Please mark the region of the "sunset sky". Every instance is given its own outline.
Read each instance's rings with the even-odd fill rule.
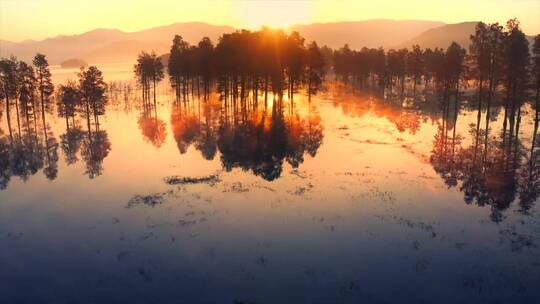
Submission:
[[[253,29],[265,25],[277,27],[286,27],[293,24],[320,22],[355,21],[380,18],[397,19],[415,19],[441,21],[451,23],[466,21],[505,22],[508,18],[516,17],[520,20],[524,31],[529,35],[540,33],[540,0],[465,0],[441,1],[437,0],[425,1],[416,0],[402,1],[379,0],[357,1],[349,0],[275,1],[223,1],[215,0],[183,1],[174,0],[148,1],[133,0],[129,1],[111,0],[76,1],[70,0],[0,0],[0,39],[19,41],[27,39],[41,39],[62,34],[77,34],[97,28],[116,28],[127,32],[178,22],[200,21],[218,25],[227,25]]]

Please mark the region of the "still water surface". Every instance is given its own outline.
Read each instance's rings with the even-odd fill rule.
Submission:
[[[534,303],[540,295],[540,211],[536,201],[540,176],[537,164],[530,157],[533,111],[525,106],[518,138],[510,155],[499,148],[502,112],[494,108],[486,146],[484,113],[476,147],[476,111],[463,107],[456,121],[443,119],[441,108],[435,103],[390,102],[330,81],[317,96],[295,95],[294,106],[286,99],[281,112],[271,105],[246,108],[235,115],[233,108],[224,109],[214,93],[205,101],[177,104],[166,82],[158,87],[158,107],[149,111],[142,108],[138,91],[126,89],[131,77],[131,64],[105,68],[105,79],[122,89],[110,95],[110,105],[98,128],[92,125],[90,134],[83,118],[67,133],[64,119],[48,114],[45,133],[39,123],[23,143],[35,137],[41,148],[9,151],[5,111],[0,122],[2,142],[9,159],[20,157],[19,170],[11,172],[0,197],[0,303],[112,303],[127,299],[134,303],[360,303]],[[56,83],[73,76],[76,71],[54,69]],[[500,158],[509,159],[514,169],[496,165]]]

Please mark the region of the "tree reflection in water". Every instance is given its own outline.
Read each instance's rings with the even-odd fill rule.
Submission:
[[[41,170],[47,179],[53,180],[57,177],[58,171],[58,144],[50,127],[44,117],[42,123],[37,122],[36,109],[24,107],[24,110],[16,115],[23,118],[17,120],[17,132],[10,131],[11,136],[7,136],[0,132],[0,152],[1,180],[0,185],[1,189],[6,188],[12,176],[20,177],[22,181],[27,181],[29,177]]]
[[[82,157],[86,165],[86,169],[85,173],[88,177],[92,179],[99,176],[103,173],[103,167],[102,165],[103,161],[108,155],[111,149],[111,144],[108,138],[108,133],[104,130],[97,129],[93,132],[88,130],[88,134],[82,144],[81,152]]]
[[[160,148],[165,141],[166,137],[166,126],[165,122],[158,117],[156,109],[152,110],[152,104],[145,104],[141,115],[138,121],[139,128],[142,132],[143,138],[157,148]]]
[[[60,145],[62,150],[64,154],[65,161],[67,165],[71,165],[75,163],[79,160],[78,155],[83,141],[85,137],[85,133],[80,126],[76,126],[68,129],[65,134],[60,135]]]
[[[527,108],[506,113],[507,125],[501,123],[505,108],[502,98],[493,98],[482,111],[478,121],[476,100],[470,101],[463,97],[440,99],[437,94],[419,95],[415,99],[390,96],[338,83],[327,83],[329,89],[321,91],[322,97],[342,109],[343,114],[359,119],[368,114],[386,119],[396,131],[414,137],[427,125],[433,124],[437,126],[432,143],[429,162],[448,188],[455,188],[462,192],[464,203],[491,207],[491,220],[499,222],[504,219],[503,213],[516,201],[521,212],[528,213],[540,195],[540,152],[537,148],[536,139],[522,135],[530,133],[523,125],[523,114],[531,111]],[[323,123],[317,109],[318,104],[309,98],[294,100],[280,96],[279,92],[270,92],[265,106],[264,91],[256,97],[251,94],[237,96],[218,87],[218,91],[199,96],[192,95],[173,101],[170,105],[170,124],[172,134],[180,154],[185,154],[192,145],[207,161],[218,157],[225,172],[238,168],[272,182],[282,176],[284,164],[299,168],[307,155],[315,157],[323,141]],[[47,179],[55,179],[58,174],[59,149],[63,154],[63,160],[68,167],[82,160],[85,166],[84,173],[91,179],[103,174],[103,162],[111,151],[111,142],[94,115],[86,115],[84,104],[78,110],[81,115],[58,115],[66,118],[65,132],[56,139],[49,124],[51,111],[47,111],[44,122],[39,108],[30,102],[8,112],[4,111],[4,122],[11,121],[10,130],[0,132],[0,189],[5,189],[13,176],[25,181],[41,171]],[[159,118],[157,104],[150,101],[143,103],[138,125],[143,139],[159,149],[166,141],[167,124]],[[471,112],[475,117],[475,123],[466,122],[462,112]]]
[[[310,104],[308,117],[303,117],[298,113],[285,110],[283,99],[278,99],[266,107],[256,104],[253,100],[228,104],[223,107],[217,102],[211,99],[203,104],[195,101],[174,104],[171,116],[171,123],[175,140],[181,154],[185,153],[190,145],[194,144],[196,149],[200,151],[205,159],[212,160],[219,150],[222,167],[227,171],[237,168],[248,171],[269,181],[273,180],[281,176],[284,160],[296,169],[303,161],[305,152],[314,157],[323,140],[323,132],[320,116],[312,113]]]
[[[345,115],[357,118],[370,114],[390,121],[399,133],[406,132],[414,136],[427,121],[438,126],[433,138],[429,161],[434,170],[441,178],[448,188],[455,188],[462,192],[464,203],[491,207],[491,221],[498,222],[503,220],[503,211],[508,209],[516,200],[521,212],[527,213],[537,200],[540,194],[540,154],[537,141],[537,123],[532,130],[524,130],[522,113],[534,112],[522,105],[523,110],[509,111],[505,114],[505,104],[502,97],[493,98],[479,114],[475,101],[469,101],[462,96],[445,99],[436,94],[414,100],[373,95],[363,90],[358,91],[354,86],[346,86],[336,83],[330,97],[335,105],[340,107]],[[476,119],[471,125],[464,121],[464,112],[472,113]],[[532,133],[532,139],[522,135]],[[507,123],[500,123],[506,119]]]
[[[458,187],[463,194],[465,203],[491,207],[491,221],[500,222],[503,218],[503,213],[517,198],[522,212],[526,212],[539,196],[538,152],[533,137],[529,153],[519,137],[521,117],[506,118],[513,123],[514,127],[507,127],[505,123],[502,130],[498,132],[489,125],[496,120],[500,109],[492,109],[488,107],[485,114],[486,118],[485,130],[479,124],[482,112],[478,114],[477,122],[468,126],[468,136],[456,134],[456,126],[459,113],[443,113],[437,133],[434,137],[430,161],[434,169],[438,173],[449,188]],[[519,111],[514,114],[520,116]]]

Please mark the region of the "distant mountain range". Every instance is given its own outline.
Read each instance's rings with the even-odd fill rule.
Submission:
[[[417,44],[424,48],[433,48],[437,47],[446,49],[453,41],[468,49],[470,42],[470,36],[474,33],[477,22],[465,22],[463,23],[449,24],[442,26],[429,29],[422,33],[396,46],[397,47],[410,47],[413,45]]]
[[[359,49],[363,47],[375,48],[380,47],[389,48],[415,37],[430,29],[445,26],[445,23],[429,21],[405,20],[401,21],[382,19],[353,22],[317,23],[306,25],[296,25],[291,29],[297,31],[309,41],[316,41],[320,45],[327,45],[332,48],[338,48],[347,43],[352,49]]]
[[[57,64],[67,59],[74,58],[80,58],[91,64],[96,63],[134,61],[141,50],[152,51],[161,54],[169,51],[174,35],[179,34],[190,43],[197,43],[204,35],[215,41],[224,33],[234,31],[234,28],[227,26],[218,26],[197,22],[179,23],[157,27],[135,32],[125,32],[115,29],[97,29],[82,34],[66,36],[62,35],[40,41],[26,40],[18,43],[0,40],[0,56],[8,56],[12,54],[23,60],[28,60],[34,56],[37,51],[46,54],[51,64]]]
[[[445,49],[449,46],[451,42],[456,42],[468,50],[470,43],[470,36],[474,34],[475,28],[478,22],[462,22],[464,23],[448,24],[443,26],[430,29],[415,37],[397,46],[398,47],[410,47],[415,44],[422,46],[422,48],[433,48],[437,47]],[[526,37],[531,47],[532,47],[534,40],[534,36],[527,35]]]
[[[189,23],[177,23],[165,26],[161,26],[135,32],[125,32],[115,29],[98,29],[78,35],[64,36],[59,36],[39,41],[27,40],[20,42],[13,42],[0,40],[0,56],[8,56],[12,54],[23,60],[29,60],[38,52],[46,54],[52,64],[57,64],[67,59],[79,58],[91,64],[111,62],[133,62],[140,51],[154,51],[158,54],[168,53],[174,34],[180,34],[188,42],[195,44],[204,36],[211,38],[216,44],[218,38],[224,33],[233,32],[235,28],[228,26],[218,26],[197,22]],[[297,31],[309,41],[317,41],[320,46],[327,45],[333,48],[338,48],[347,43],[352,49],[359,49],[363,47],[375,47],[394,48],[409,47],[414,44],[419,44],[422,48],[431,47],[447,48],[453,40],[468,48],[469,37],[473,32],[477,22],[468,22],[453,24],[432,21],[375,19],[366,21],[350,22],[318,23],[303,25],[295,25],[290,29]]]

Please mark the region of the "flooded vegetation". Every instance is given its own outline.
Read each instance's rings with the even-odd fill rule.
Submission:
[[[0,115],[0,264],[1,298],[8,303],[113,303],[129,298],[138,303],[533,303],[540,295],[540,161],[537,136],[540,37],[530,49],[515,19],[506,26],[479,24],[468,51],[455,43],[447,49],[351,50],[348,46],[335,50],[305,42],[299,34],[268,30],[225,33],[215,45],[207,38],[192,47],[177,34],[166,56],[142,52],[134,65],[87,66],[78,71],[48,66],[45,55],[37,55],[31,65],[13,58],[1,60],[2,104]]]

